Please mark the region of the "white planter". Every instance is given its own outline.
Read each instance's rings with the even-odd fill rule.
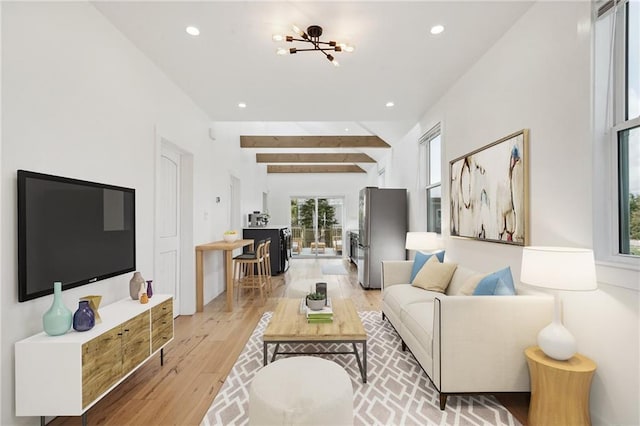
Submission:
[[[313,300],[307,299],[307,306],[308,306],[310,310],[321,310],[323,309],[325,305],[325,301],[324,299],[320,300]]]
[[[238,235],[237,233],[235,234],[223,234],[223,240],[226,242],[233,242],[237,240],[238,239]]]

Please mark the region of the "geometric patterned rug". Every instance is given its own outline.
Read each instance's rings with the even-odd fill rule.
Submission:
[[[353,355],[320,355],[343,366],[352,379],[354,395],[354,425],[422,426],[427,425],[499,425],[518,426],[522,425],[491,395],[479,395],[449,396],[444,411],[440,410],[438,393],[409,351],[401,352],[401,340],[388,321],[382,321],[380,312],[368,311],[359,313],[368,336],[367,343],[367,384],[362,383],[356,360]],[[202,421],[201,426],[248,425],[248,408],[249,386],[256,373],[262,366],[262,335],[273,313],[267,312],[262,317]],[[297,344],[295,351],[315,351],[316,347],[312,344]],[[342,349],[337,345],[322,346],[317,350],[351,350],[350,346]],[[291,349],[281,344],[282,351]]]

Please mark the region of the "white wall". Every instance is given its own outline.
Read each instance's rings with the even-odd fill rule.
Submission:
[[[51,304],[51,295],[23,303],[17,303],[16,204],[16,169],[24,169],[136,188],[137,267],[147,278],[153,274],[155,225],[155,172],[160,137],[165,138],[193,157],[193,245],[219,239],[228,221],[223,205],[215,205],[214,197],[229,191],[226,157],[240,151],[237,145],[221,145],[208,137],[210,120],[162,73],[89,4],[80,2],[2,3],[2,144],[0,168],[1,220],[1,281],[0,297],[2,346],[1,351],[1,424],[38,423],[38,418],[14,418],[13,343],[42,330],[41,317]],[[78,298],[87,294],[102,294],[104,305],[128,296],[128,274],[63,292],[63,299],[68,307],[75,310]],[[206,256],[205,303],[220,292],[218,283],[223,281],[221,255]],[[261,173],[253,164],[240,162],[234,171],[251,180]],[[261,194],[260,186],[248,181],[244,188],[247,199],[251,193]],[[192,280],[190,294],[194,297]]]
[[[266,188],[260,186],[260,190],[268,191],[268,204],[271,224],[290,226],[290,196],[345,196],[345,229],[358,229],[358,198],[359,190],[368,185],[376,185],[376,178],[371,178],[366,174],[350,173],[338,174],[266,174]],[[226,143],[240,145],[239,135],[315,135],[322,134],[322,130],[317,123],[311,122],[216,122],[213,127],[216,140],[221,139]],[[267,152],[263,149],[244,149],[238,155],[228,158],[227,163],[235,166],[241,162],[256,163],[256,152]],[[243,216],[242,224],[246,226],[247,214],[255,210],[262,210],[262,198],[249,198],[243,200],[242,210]],[[262,164],[257,166],[260,171],[266,173],[266,165]],[[298,152],[294,149],[285,149],[280,151]],[[336,152],[328,148],[325,152]],[[259,182],[258,178],[254,181]]]
[[[2,359],[2,355],[4,351],[5,344],[3,338],[2,315],[0,315],[0,359]],[[0,102],[0,148],[2,147],[4,133],[2,123],[2,114],[3,102]],[[2,54],[0,54],[0,99],[3,99],[3,90],[2,92],[3,84],[2,59]],[[0,6],[0,48],[2,45],[3,23],[2,8]],[[0,420],[4,419],[2,415],[3,411],[2,407],[4,404],[2,403],[3,387],[0,385]],[[0,224],[2,223],[2,191],[2,186],[0,183]],[[3,231],[3,227],[0,225],[0,241],[4,240],[5,235]],[[0,176],[2,176],[2,150],[0,149]],[[0,243],[0,259],[2,259],[2,247]],[[0,294],[0,307],[1,305],[2,298]],[[4,373],[2,370],[0,373]],[[0,279],[1,281],[1,274]]]
[[[230,228],[230,175],[236,176],[240,181],[241,193],[240,207],[241,217],[240,223],[245,224],[248,211],[262,210],[262,193],[266,191],[266,167],[256,165],[254,156],[245,150],[240,149],[239,131],[238,127],[241,123],[211,123],[211,133],[215,140],[208,141],[214,148],[215,154],[205,160],[206,177],[196,183],[196,192],[210,186],[206,197],[202,199],[202,205],[195,215],[201,218],[207,215],[213,223],[213,237],[203,229],[203,233],[196,229],[196,244],[205,243],[215,240],[220,240],[224,231]],[[204,256],[204,281],[206,285],[204,289],[204,302],[207,303],[225,290],[224,275],[224,264],[222,252],[207,252]],[[221,202],[215,203],[215,196],[220,196]],[[203,227],[208,227],[204,222]]]
[[[541,2],[535,4],[443,97],[399,144],[392,169],[410,190],[416,187],[416,178],[405,171],[417,168],[417,138],[440,120],[443,126],[443,191],[448,194],[449,161],[522,128],[530,128],[530,244],[587,247],[593,245],[592,194],[591,75],[590,2]],[[640,425],[638,402],[640,398],[639,313],[638,292],[619,287],[640,279],[638,272],[617,269],[613,274],[601,265],[598,269],[600,281],[599,290],[593,293],[564,295],[565,324],[576,337],[579,351],[595,360],[598,366],[593,382],[591,396],[591,411],[594,424]],[[520,275],[521,248],[499,244],[447,238],[446,247],[450,256],[477,270],[489,272],[510,264],[516,280]],[[424,203],[412,203],[410,213],[412,229],[424,229]],[[443,234],[449,234],[449,204],[443,203]],[[417,200],[420,195],[415,189],[410,195]]]
[[[290,197],[318,196],[323,197],[344,197],[345,221],[343,225],[343,231],[358,228],[358,216],[359,190],[368,185],[367,175],[362,173],[341,173],[337,174],[302,174],[298,175],[286,174],[268,174],[267,180],[269,190],[268,195],[271,218],[272,223],[290,225]]]

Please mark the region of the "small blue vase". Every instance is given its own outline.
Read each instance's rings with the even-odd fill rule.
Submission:
[[[92,310],[89,305],[89,301],[85,300],[81,300],[79,303],[79,306],[73,317],[73,327],[75,330],[80,332],[87,331],[93,328],[95,324],[95,316]]]
[[[43,316],[43,330],[49,335],[56,336],[65,334],[72,326],[72,313],[64,304],[61,295],[62,289],[61,291],[62,283],[60,282],[54,282],[54,299],[51,307]]]

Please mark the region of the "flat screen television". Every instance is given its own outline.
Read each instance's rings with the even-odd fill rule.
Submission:
[[[18,198],[18,293],[20,302],[29,300],[53,293],[53,282],[60,281],[64,290],[133,271],[136,265],[135,214],[135,190],[116,186],[26,171],[17,170]]]

